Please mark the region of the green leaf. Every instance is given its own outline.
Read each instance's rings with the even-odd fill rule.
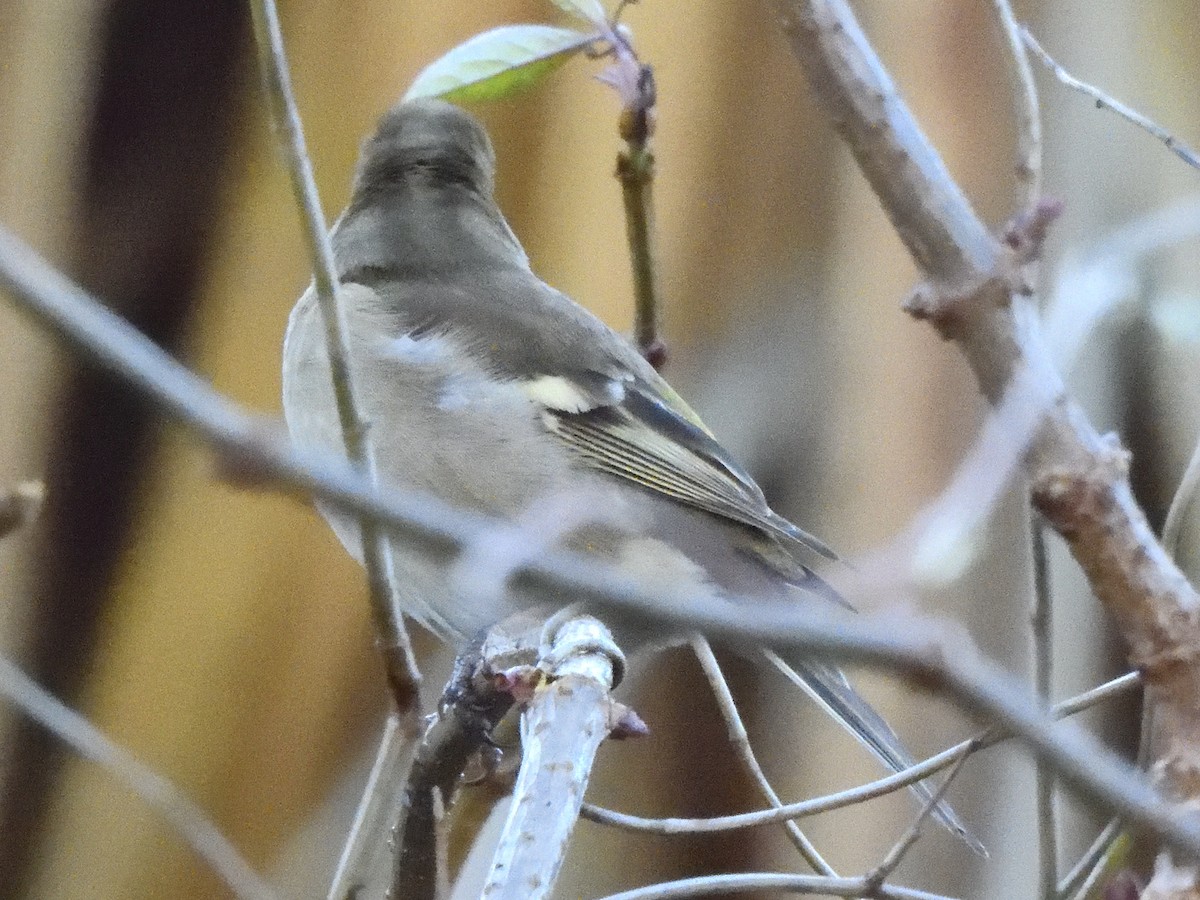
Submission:
[[[601,27],[607,25],[607,16],[599,0],[551,0],[558,8],[575,17]]]
[[[515,25],[501,27],[475,36],[453,49],[419,73],[405,96],[404,100],[437,97],[453,100],[489,100],[508,95],[535,82],[563,64],[573,54],[582,50],[599,38],[599,34],[541,25]]]

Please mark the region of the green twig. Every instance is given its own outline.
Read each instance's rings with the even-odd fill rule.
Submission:
[[[626,220],[626,230],[630,251],[635,301],[635,340],[644,357],[658,370],[666,362],[666,348],[660,336],[659,304],[654,250],[654,223],[652,193],[655,160],[649,144],[654,128],[656,90],[651,67],[628,59],[621,62],[638,67],[632,88],[625,97],[618,129],[627,146],[618,153],[616,175],[622,186]]]

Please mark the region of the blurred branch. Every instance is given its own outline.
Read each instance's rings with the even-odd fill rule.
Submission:
[[[1162,530],[1162,542],[1166,550],[1174,558],[1177,554],[1179,542],[1186,514],[1194,499],[1200,480],[1200,440],[1195,446],[1179,485],[1170,502]]]
[[[212,869],[235,895],[243,900],[274,900],[276,893],[248,864],[236,849],[202,810],[169,781],[109,739],[87,720],[44,690],[9,660],[0,656],[0,692],[28,715],[60,738],[84,758],[94,761],[127,786],[148,806],[158,812],[172,828]]]
[[[1155,769],[1165,794],[1177,802],[1200,799],[1200,598],[1155,538],[1129,487],[1127,455],[1114,437],[1101,437],[1066,392],[1039,335],[1020,266],[1040,251],[1040,241],[1010,242],[1010,250],[987,232],[906,107],[844,0],[774,0],[782,25],[825,112],[847,144],[926,279],[905,305],[911,314],[930,321],[942,336],[959,344],[986,398],[995,403],[1017,371],[1028,369],[1058,395],[1025,459],[1036,507],[1065,539],[1128,644],[1130,661],[1143,672],[1170,740]]]
[[[907,888],[883,885],[872,892],[873,887],[868,876],[852,878],[840,878],[772,873],[742,873],[697,877],[659,884],[609,895],[601,900],[673,900],[750,892],[829,896],[849,898],[887,898],[891,900],[953,900],[945,896]]]
[[[251,7],[259,61],[275,127],[280,133],[295,196],[303,216],[313,274],[313,282],[324,322],[331,377],[347,457],[373,482],[377,481],[376,465],[367,422],[363,418],[353,375],[347,319],[337,296],[340,288],[335,260],[292,89],[275,0],[252,0]],[[363,559],[368,578],[372,615],[381,646],[387,678],[398,710],[404,715],[420,709],[420,675],[404,621],[391,551],[381,527],[369,518],[361,521]]]
[[[1065,900],[1075,900],[1075,898],[1084,897],[1105,869],[1104,862],[1110,851],[1122,834],[1122,824],[1118,818],[1109,821],[1077,863],[1058,884],[1056,896]]]
[[[390,789],[398,784],[405,773],[405,750],[413,745],[402,733],[397,713],[388,716],[374,761],[348,833],[327,894],[327,900],[344,900],[355,897],[365,885],[371,874],[372,852],[381,843],[381,835],[389,834],[394,813],[390,805],[397,791]]]
[[[589,616],[573,616],[560,623],[553,619],[548,627],[547,644],[536,666],[551,680],[537,688],[521,719],[522,760],[509,811],[482,895],[492,900],[534,900],[550,896],[562,864],[599,746],[613,728],[614,720],[610,692],[624,667],[624,658],[604,624]]]
[[[1051,699],[1053,667],[1052,601],[1045,527],[1039,515],[1034,511],[1029,521],[1033,569],[1033,604],[1030,618],[1032,634],[1035,690],[1043,705],[1048,705]],[[1036,767],[1036,811],[1038,827],[1040,892],[1042,900],[1055,900],[1057,887],[1058,845],[1058,822],[1055,805],[1054,779],[1052,769],[1039,761]]]
[[[10,489],[0,492],[0,538],[7,536],[32,522],[36,517],[45,497],[45,487],[40,481],[30,481],[21,483]]]
[[[1099,109],[1107,109],[1155,137],[1183,161],[1194,168],[1200,169],[1200,156],[1172,133],[1145,116],[1094,86],[1074,77],[1062,66],[1052,58],[1036,39],[1027,27],[1021,26],[1023,40],[1039,59],[1054,75],[1060,83],[1091,98]]]
[[[977,712],[1018,734],[1039,758],[1050,760],[1066,786],[1120,813],[1184,853],[1200,857],[1200,821],[1172,814],[1138,773],[1079,729],[1054,725],[1010,675],[928,621],[876,622],[860,617],[819,618],[792,603],[682,595],[665,607],[659,592],[647,590],[637,580],[591,558],[560,550],[549,550],[515,568],[510,581],[524,602],[558,603],[567,595],[655,633],[678,633],[681,627],[748,648],[764,646],[903,671],[926,688],[943,690],[961,708]],[[215,448],[221,457],[322,499],[335,508],[371,518],[431,558],[447,559],[465,545],[475,545],[504,524],[416,492],[373,487],[343,462],[296,450],[258,419],[251,417],[54,269],[10,233],[0,227],[0,284],[24,310],[75,350],[116,373]]]
[[[989,729],[904,770],[855,788],[808,800],[775,806],[772,809],[711,818],[650,818],[624,814],[590,804],[584,804],[582,815],[592,821],[625,829],[665,835],[712,832],[759,826],[818,814],[872,800],[909,786],[954,765],[973,754],[1013,736],[995,729]],[[1056,705],[1052,711],[1055,721],[1075,714],[1137,687],[1141,683],[1137,673],[1129,673]]]

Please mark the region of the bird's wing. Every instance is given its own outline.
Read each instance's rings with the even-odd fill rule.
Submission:
[[[665,384],[655,385],[631,375],[624,379],[594,372],[573,372],[566,374],[537,376],[522,383],[527,395],[541,407],[545,425],[588,466],[629,481],[681,503],[753,528],[789,546],[803,546],[831,560],[838,557],[827,545],[770,510],[759,487],[706,430],[696,416]]]
[[[583,463],[682,503],[754,529],[795,553],[801,546],[831,560],[838,557],[827,545],[772,511],[754,481],[713,438],[698,417],[625,340],[567,297],[543,284],[526,270],[500,271],[467,286],[433,280],[416,281],[388,267],[358,266],[342,273],[343,282],[367,285],[379,295],[382,308],[397,311],[396,333],[446,332],[467,347],[501,379],[517,383],[541,411],[546,428],[572,450]]]

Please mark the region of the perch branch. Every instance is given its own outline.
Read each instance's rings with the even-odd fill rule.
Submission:
[[[589,616],[576,616],[550,626],[554,630],[537,666],[551,679],[536,690],[521,719],[522,761],[505,825],[482,894],[492,900],[539,900],[550,895],[565,856],[567,843],[576,823],[597,750],[614,725],[610,695],[622,657],[604,624]]]
[[[537,653],[520,646],[502,627],[492,628],[484,637],[467,645],[457,656],[453,672],[418,747],[404,793],[394,831],[397,850],[394,861],[391,896],[419,900],[445,896],[445,857],[437,839],[443,830],[442,818],[453,802],[460,780],[470,758],[487,746],[492,731],[512,706],[514,693],[507,689],[499,674],[533,662]]]

